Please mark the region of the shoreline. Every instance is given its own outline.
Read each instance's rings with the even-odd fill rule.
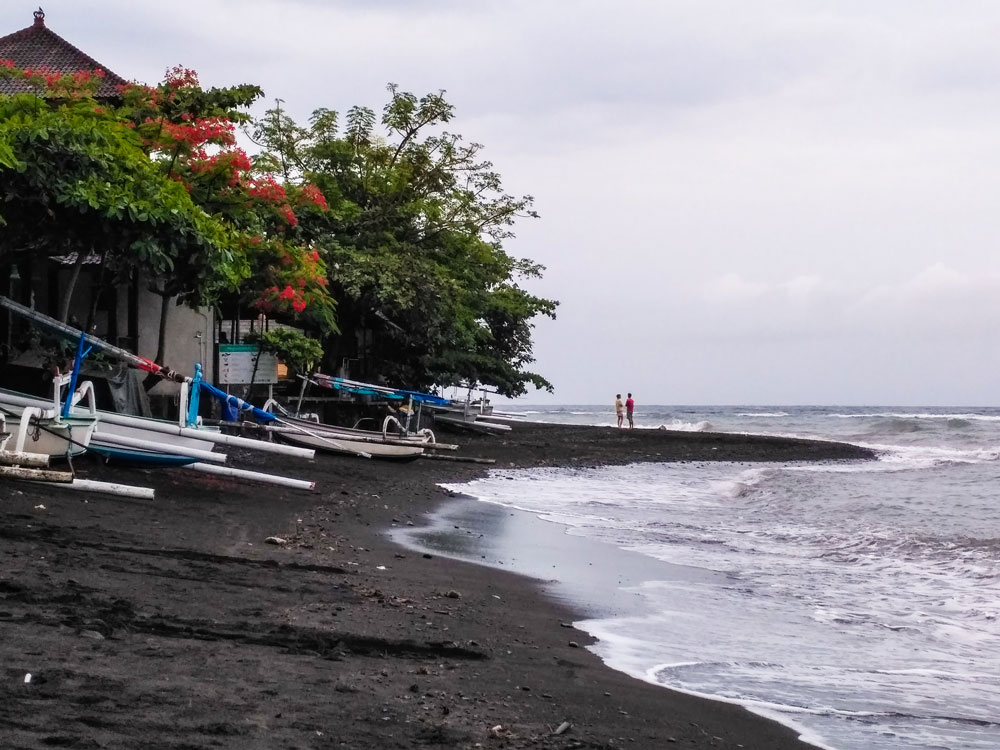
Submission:
[[[459,483],[486,474],[488,466],[428,461],[396,466],[322,455],[312,464],[246,454],[240,465],[317,479],[317,494],[229,482],[185,472],[113,471],[118,481],[157,487],[155,502],[68,493],[27,484],[0,483],[0,571],[0,644],[9,699],[0,707],[0,734],[10,747],[202,747],[503,747],[510,748],[712,747],[807,748],[794,731],[737,706],[690,696],[644,682],[610,668],[586,648],[594,639],[569,626],[579,611],[547,594],[537,580],[511,572],[404,549],[392,541],[391,529],[414,528],[452,500],[439,483]],[[641,431],[520,424],[508,436],[460,436],[461,455],[496,458],[495,468],[616,464],[670,460],[807,461],[873,457],[870,451],[838,444],[708,433]],[[94,478],[111,475],[110,468],[76,462]],[[265,544],[268,536],[282,537],[284,545]]]
[[[588,622],[644,615],[651,612],[643,594],[624,590],[652,581],[691,580],[724,582],[726,574],[654,559],[597,539],[571,534],[572,528],[541,517],[536,511],[491,503],[449,486],[450,499],[429,514],[426,526],[391,529],[390,537],[409,551],[444,555],[454,560],[512,573],[534,582],[543,596],[576,614],[573,625],[594,641],[589,648],[605,666],[661,690],[684,694],[697,699],[737,706],[768,721],[777,723],[796,733],[800,741],[819,750],[833,750],[818,735],[768,704],[741,701],[662,684],[648,676],[648,672],[640,674],[623,666],[614,666],[600,650],[602,637],[587,627]],[[504,515],[514,528],[502,528],[492,542],[484,536],[492,524],[483,525],[483,516]],[[587,560],[600,558],[598,567]]]
[[[622,589],[653,580],[724,578],[719,574],[657,560],[602,541],[571,534],[568,527],[541,518],[533,511],[492,504],[463,493],[455,495],[425,517],[427,525],[390,529],[390,539],[411,551],[445,556],[454,560],[512,573],[533,581],[547,597],[575,611],[581,620],[640,615],[648,611],[640,595],[626,593]],[[503,529],[489,529],[490,516],[503,518]]]

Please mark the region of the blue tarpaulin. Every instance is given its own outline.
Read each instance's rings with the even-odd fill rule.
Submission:
[[[224,404],[224,418],[226,415],[225,409],[235,409],[239,411],[250,411],[257,420],[261,422],[268,423],[276,419],[275,415],[269,412],[262,410],[235,396],[228,394],[213,386],[202,381],[200,384],[202,390],[219,400]]]
[[[310,377],[315,383],[324,387],[335,389],[358,395],[376,396],[393,400],[404,400],[412,398],[414,402],[445,406],[449,404],[448,400],[435,395],[421,392],[363,383],[317,373]]]

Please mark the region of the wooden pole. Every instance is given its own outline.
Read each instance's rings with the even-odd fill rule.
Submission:
[[[0,466],[0,477],[15,479],[40,481],[69,484],[73,482],[73,474],[69,472],[65,472],[42,469]]]
[[[34,468],[46,468],[49,464],[49,455],[43,454],[8,451],[0,451],[0,465],[18,466]]]
[[[495,464],[497,460],[489,458],[484,458],[460,456],[443,455],[423,453],[420,458],[443,461],[461,462],[481,464]]]

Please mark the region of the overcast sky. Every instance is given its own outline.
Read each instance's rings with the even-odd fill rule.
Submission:
[[[534,195],[541,220],[523,222],[506,249],[548,267],[531,291],[560,301],[557,320],[536,326],[536,369],[556,385],[555,395],[531,394],[522,401],[537,403],[601,403],[630,390],[640,403],[987,405],[1000,404],[1000,262],[996,232],[1000,192],[1000,2],[848,1],[579,0],[217,1],[49,0],[44,5],[47,26],[126,79],[157,82],[174,63],[197,69],[205,86],[256,83],[302,121],[318,106],[344,111],[356,103],[381,110],[388,81],[419,94],[445,89],[458,114],[450,129],[482,144],[511,193]],[[36,5],[6,0],[0,6],[0,35],[29,26]]]

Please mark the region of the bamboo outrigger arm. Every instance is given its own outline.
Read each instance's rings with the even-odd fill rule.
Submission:
[[[59,321],[45,314],[16,302],[0,294],[0,306],[54,331],[74,340],[82,339],[90,346],[115,356],[137,368],[175,382],[190,382],[190,378],[182,375],[168,367],[159,365],[149,359],[128,351]]]

